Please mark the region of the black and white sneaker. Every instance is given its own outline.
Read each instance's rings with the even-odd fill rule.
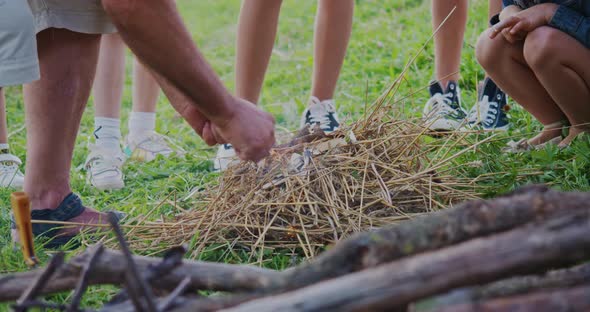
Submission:
[[[312,96],[309,101],[308,107],[305,110],[302,115],[300,128],[303,128],[307,126],[312,126],[319,124],[320,128],[327,134],[332,132],[338,129],[340,125],[333,100],[327,100],[321,101],[316,97]]]
[[[220,172],[225,171],[229,167],[238,163],[239,163],[239,159],[235,150],[231,144],[221,144],[218,148],[217,154],[214,160],[214,172]]]
[[[511,108],[507,104],[507,96],[490,78],[486,78],[483,83],[477,102],[470,111],[468,118],[470,128],[480,128],[486,130],[506,131],[509,127],[509,122],[507,112]]]
[[[449,82],[446,90],[443,90],[442,85],[438,82],[433,81],[430,85],[429,90],[431,97],[427,102],[423,111],[423,118],[425,119],[429,129],[433,131],[451,131],[459,129],[465,124],[466,113],[463,109],[461,105],[460,91],[457,83],[453,81]]]

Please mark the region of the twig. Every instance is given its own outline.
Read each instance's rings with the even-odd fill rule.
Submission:
[[[15,308],[16,311],[26,311],[25,303],[34,298],[35,298],[45,285],[56,270],[63,264],[65,256],[64,252],[60,252],[51,258],[51,259],[47,267],[21,296],[17,301]]]
[[[84,266],[79,280],[74,293],[72,301],[67,310],[68,312],[72,312],[79,311],[79,305],[83,295],[88,287],[88,276],[94,267],[99,256],[102,254],[103,248],[102,244],[97,244],[94,248],[90,255],[88,262]]]
[[[168,309],[179,296],[183,294],[189,285],[190,283],[190,278],[185,278],[172,293],[171,293],[160,303],[158,307],[160,311],[164,311]]]
[[[132,254],[128,246],[123,233],[118,224],[117,218],[114,213],[109,213],[109,221],[116,236],[124,256],[127,262],[126,281],[131,298],[137,310],[142,311],[154,312],[158,311],[156,306],[152,299],[153,295],[150,288],[147,285],[145,281],[141,276],[138,269],[133,260]]]

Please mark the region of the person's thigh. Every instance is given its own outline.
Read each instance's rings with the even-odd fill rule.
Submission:
[[[22,84],[39,79],[39,67],[37,57],[37,51],[35,35],[35,30],[33,17],[26,2],[19,0],[11,0],[7,1],[0,1],[0,87],[4,86]]]
[[[30,6],[36,21],[36,26],[37,32],[50,28],[60,28],[67,29],[74,32],[90,34],[102,34],[115,32],[116,30],[103,8],[100,0],[27,0]]]

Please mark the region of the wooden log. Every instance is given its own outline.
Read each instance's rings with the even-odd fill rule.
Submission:
[[[234,265],[211,263],[195,261],[184,261],[182,265],[152,285],[160,289],[171,291],[188,276],[191,280],[188,288],[192,290],[203,289],[226,291],[249,291],[269,287],[279,277],[279,273],[274,271],[246,265]],[[124,283],[127,266],[122,253],[117,251],[104,250],[97,258],[92,271],[87,276],[88,285],[106,284],[119,285]],[[81,276],[84,265],[89,259],[91,253],[85,252],[59,267],[39,294],[47,294],[74,289]],[[0,275],[0,301],[8,301],[17,299],[42,271],[38,271]],[[137,256],[133,256],[134,260],[139,270],[143,272],[147,271],[149,266],[157,265],[162,259]]]
[[[251,301],[226,310],[234,312],[243,311],[375,311],[390,310],[429,296],[459,287],[487,283],[517,274],[545,272],[548,268],[574,264],[578,261],[590,258],[590,208],[583,211],[573,211],[554,219],[533,224],[504,233],[473,240],[434,252],[425,253],[338,278],[322,282],[287,293]]]
[[[542,275],[533,275],[516,277],[492,283],[487,285],[458,289],[437,297],[425,299],[424,302],[419,302],[412,307],[411,311],[418,312],[432,311],[436,309],[441,309],[446,306],[454,306],[462,304],[469,304],[504,297],[519,295],[539,291],[545,291],[553,289],[561,289],[576,286],[581,284],[590,283],[590,263],[586,263],[572,268],[552,271]]]
[[[539,292],[518,296],[503,298],[498,298],[491,300],[447,307],[435,311],[437,312],[502,312],[506,311],[517,312],[561,312],[584,311],[590,311],[590,285],[586,285],[573,288],[570,288]]]
[[[590,193],[564,193],[550,190],[543,186],[527,186],[507,196],[491,200],[479,200],[467,202],[454,208],[444,210],[374,231],[359,234],[339,243],[310,262],[285,272],[280,286],[273,285],[274,289],[266,289],[270,292],[281,290],[293,290],[325,280],[341,276],[419,253],[438,249],[478,237],[506,231],[533,221],[550,218],[554,214],[562,211],[587,209],[590,198]]]

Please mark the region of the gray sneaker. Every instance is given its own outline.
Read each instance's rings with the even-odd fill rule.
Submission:
[[[439,82],[431,82],[429,89],[431,97],[427,102],[424,108],[423,116],[430,130],[435,131],[450,131],[457,130],[465,125],[467,115],[461,106],[460,91],[456,82],[450,81],[445,91]]]

